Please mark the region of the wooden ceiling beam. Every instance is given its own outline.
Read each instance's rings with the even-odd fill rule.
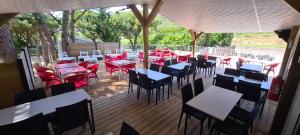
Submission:
[[[128,5],[128,6],[132,11],[135,16],[139,21],[141,24],[141,25],[145,25],[145,21],[144,18],[136,6],[137,5]]]
[[[150,14],[147,19],[147,25],[150,25],[157,15],[158,14],[163,3],[163,0],[157,0],[157,1],[152,9]]]
[[[287,3],[300,13],[300,1],[298,0],[285,0]]]
[[[0,14],[0,27],[2,27],[2,25],[6,24],[8,21],[17,15],[17,13],[9,13],[7,14]]]

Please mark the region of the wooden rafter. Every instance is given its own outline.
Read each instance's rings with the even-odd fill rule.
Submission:
[[[286,2],[296,10],[299,12],[300,12],[300,1],[298,0],[285,0]]]
[[[191,30],[188,31],[191,33],[192,39],[192,54],[194,58],[195,56],[195,49],[197,40],[199,39],[204,32],[200,32],[198,33]]]
[[[11,19],[17,15],[17,13],[10,13],[8,14],[0,14],[0,27],[5,24]]]
[[[149,5],[148,4],[144,4],[142,5],[143,9],[143,16],[141,13],[136,6],[137,5],[128,5],[128,8],[130,8],[134,14],[141,24],[143,28],[143,32],[144,48],[144,68],[148,68],[148,33],[150,24],[152,23],[154,19],[157,15],[162,5],[163,1],[164,0],[157,0],[153,8],[150,13],[150,15],[148,9],[149,9]]]

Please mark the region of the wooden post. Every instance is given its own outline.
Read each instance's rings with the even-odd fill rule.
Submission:
[[[289,37],[287,44],[287,46],[285,50],[284,56],[282,61],[281,66],[279,73],[280,76],[283,76],[286,70],[287,65],[291,50],[293,46],[295,37],[296,37],[297,32],[299,28],[299,26],[294,26],[292,29],[290,34]]]
[[[198,32],[193,32],[191,29],[190,32],[192,36],[192,56],[195,57],[195,49],[197,41],[203,33],[204,32],[196,33]]]
[[[134,14],[141,24],[143,28],[143,32],[144,50],[144,60],[143,64],[144,68],[148,68],[148,55],[149,39],[148,41],[149,28],[150,24],[151,24],[158,13],[162,4],[162,0],[157,0],[150,14],[149,13],[148,8],[149,10],[148,4],[143,4],[143,17],[135,5],[128,5],[128,7],[132,10],[133,14]]]
[[[275,134],[273,135],[281,134],[284,124],[288,115],[289,110],[290,112],[290,107],[297,89],[298,83],[300,79],[300,73],[299,75],[300,69],[300,63],[298,63],[298,60],[300,56],[300,44],[299,40],[300,36],[300,30],[298,27],[297,32],[297,33],[294,39],[293,40],[293,46],[291,52],[289,56],[289,61],[287,66],[290,67],[286,70],[287,74],[287,75],[280,99],[278,105],[272,124],[269,134],[271,135]]]

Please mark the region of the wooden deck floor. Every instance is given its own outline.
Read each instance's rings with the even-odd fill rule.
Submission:
[[[153,96],[150,102],[150,105],[147,105],[146,91],[142,91],[140,99],[136,99],[136,89],[133,93],[127,94],[127,85],[126,76],[120,76],[124,79],[119,80],[117,75],[112,79],[111,75],[104,74],[104,71],[100,71],[99,74],[101,77],[100,83],[101,83],[100,87],[92,86],[89,92],[93,97],[93,103],[95,119],[96,131],[96,135],[104,135],[111,132],[115,135],[119,134],[121,123],[125,121],[134,127],[142,135],[178,135],[183,133],[184,121],[178,131],[177,126],[181,109],[181,96],[180,91],[177,87],[176,83],[173,83],[173,96],[172,94],[168,100],[166,96],[159,101],[158,105],[155,105],[155,96]],[[254,122],[254,132],[251,134],[259,135],[263,135],[267,134],[271,124],[277,104],[275,102],[267,101],[262,117]],[[190,118],[188,125],[188,135],[198,135],[200,131],[200,124],[198,120],[194,118]],[[83,135],[90,134],[88,127],[85,131],[80,128],[65,133],[71,135]],[[212,78],[203,78],[204,84],[206,88],[212,85]],[[203,135],[207,135],[209,131],[207,128],[207,122],[206,120]],[[251,104],[245,102],[246,106],[251,106]],[[199,74],[196,78],[203,76]]]

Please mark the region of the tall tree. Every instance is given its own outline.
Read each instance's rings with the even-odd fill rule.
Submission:
[[[118,12],[112,16],[112,23],[120,30],[121,34],[124,38],[128,39],[131,45],[131,47],[134,51],[136,49],[137,41],[140,34],[142,30],[142,27],[136,18],[132,13],[132,12]]]
[[[48,43],[50,47],[50,49],[52,56],[52,60],[55,61],[57,60],[57,52],[55,46],[55,44],[51,36],[51,34],[48,28],[48,27],[45,22],[43,15],[40,13],[33,13],[34,16],[37,22],[36,21],[39,32],[40,31],[39,33],[43,35],[45,38],[45,39]]]
[[[69,36],[70,34],[70,39],[74,44],[75,40],[75,24],[79,19],[81,17],[85,14],[87,10],[76,12],[76,10],[71,10],[70,17],[70,21],[69,26],[70,32]]]
[[[68,10],[64,10],[63,12],[62,21],[62,25],[61,36],[62,44],[61,42],[62,48],[62,50],[66,52],[69,52],[68,39],[70,38],[68,38],[69,36],[68,35],[69,31],[68,33],[69,29],[69,14],[70,14]]]

